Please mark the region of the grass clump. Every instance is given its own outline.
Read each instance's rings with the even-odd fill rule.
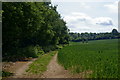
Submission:
[[[40,74],[45,71],[47,70],[47,66],[49,63],[52,57],[55,55],[56,51],[52,51],[48,53],[41,56],[28,67],[30,68],[25,71],[33,74]]]

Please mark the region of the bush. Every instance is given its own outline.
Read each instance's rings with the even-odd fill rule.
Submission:
[[[43,52],[47,52],[55,50],[57,47],[54,45],[50,45],[48,46],[44,46],[41,48],[45,51]]]
[[[21,54],[25,56],[26,57],[33,57],[33,58],[37,57],[37,55],[35,51],[34,46],[27,46],[29,47],[22,48],[20,52],[19,50],[19,54]]]
[[[35,54],[36,52],[37,56],[43,55],[44,53],[44,52],[40,46],[38,45],[34,47],[36,48],[34,48],[35,50]]]
[[[11,76],[14,74],[9,72],[3,71],[2,72],[2,77],[6,77]]]
[[[29,58],[30,57],[35,58],[39,56],[44,54],[44,52],[41,47],[37,45],[38,46],[29,46],[22,48],[16,48],[14,52],[13,50],[13,53],[10,52],[8,53],[12,55],[8,55],[4,56],[2,60],[5,61],[15,61],[24,60],[25,58]],[[14,54],[15,53],[17,54]]]
[[[37,45],[38,46],[29,46],[22,49],[23,50],[18,52],[22,53],[25,57],[31,57],[35,58],[39,56],[39,55],[43,55],[44,53],[44,52],[41,48],[41,47]]]

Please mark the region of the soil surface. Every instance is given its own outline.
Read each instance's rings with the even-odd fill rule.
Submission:
[[[21,79],[24,75],[25,77],[26,71],[31,63],[37,59],[30,59],[32,60],[24,61],[10,62],[2,62],[2,69],[5,71],[13,73],[13,74],[14,75],[9,77],[16,78],[20,78],[21,76]]]

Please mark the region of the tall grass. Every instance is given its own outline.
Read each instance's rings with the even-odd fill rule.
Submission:
[[[87,45],[85,42],[85,44],[78,42],[73,42],[68,46],[64,47],[63,49],[59,50],[58,57],[58,59],[59,63],[63,65],[65,69],[71,69],[72,71],[72,73],[79,73],[87,71],[92,71],[92,73],[93,74],[89,75],[89,78],[117,78],[118,76],[118,40],[116,39],[114,40],[104,40],[94,41],[90,41]],[[88,76],[87,73],[85,76]]]

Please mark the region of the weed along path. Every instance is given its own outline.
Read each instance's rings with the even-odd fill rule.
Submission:
[[[71,77],[68,71],[64,69],[61,65],[58,64],[57,59],[57,54],[59,53],[56,53],[51,60],[47,67],[47,71],[45,71],[41,77],[42,78],[70,78]]]

